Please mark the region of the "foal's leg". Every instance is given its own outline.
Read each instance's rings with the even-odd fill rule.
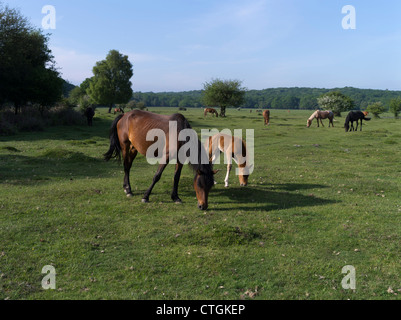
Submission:
[[[225,183],[225,187],[229,187],[229,182],[228,184],[229,179],[229,175],[232,168],[232,164],[230,162],[227,166],[227,173],[224,181]]]
[[[153,181],[151,185],[147,191],[145,193],[143,197],[142,202],[146,202],[145,203],[149,202],[149,195],[151,194],[152,190],[155,185],[160,179],[162,174],[168,163],[168,159],[165,164],[160,164],[156,173],[153,179]]]
[[[131,151],[129,145],[127,145],[123,153],[124,163],[124,172],[125,172],[123,188],[128,198],[133,196],[131,189],[130,182],[130,170],[132,166],[132,164],[134,160],[137,155],[138,151],[136,150]]]
[[[175,171],[174,180],[173,190],[171,195],[171,199],[175,202],[177,203],[181,203],[182,202],[178,195],[178,186],[182,169],[183,165],[182,164],[177,162]]]

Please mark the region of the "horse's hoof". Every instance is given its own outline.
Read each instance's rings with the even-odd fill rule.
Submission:
[[[173,201],[177,204],[182,204],[182,200],[181,199],[177,199]]]
[[[133,197],[133,194],[132,193],[128,193],[125,195],[129,198]]]
[[[142,203],[149,203],[149,200],[147,199],[142,199]]]

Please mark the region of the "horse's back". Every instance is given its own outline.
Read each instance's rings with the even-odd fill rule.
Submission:
[[[179,131],[185,128],[190,128],[189,124],[183,115],[178,113],[171,115],[163,115],[141,110],[133,110],[124,114],[118,124],[118,133],[121,141],[128,143],[128,140],[132,146],[142,154],[146,154],[147,150],[154,142],[155,140],[147,141],[147,136],[150,130],[162,130],[165,134],[167,144],[169,137],[169,129],[170,121],[177,121],[177,130]]]
[[[209,148],[213,149],[214,150],[218,148],[221,152],[226,152],[226,151],[231,149],[232,153],[236,153],[237,150],[242,150],[242,153],[244,153],[245,146],[245,142],[241,138],[234,136],[222,133],[219,133],[209,138]]]

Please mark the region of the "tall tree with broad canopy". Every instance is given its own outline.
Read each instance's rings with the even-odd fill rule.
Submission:
[[[245,88],[241,87],[242,82],[238,80],[229,80],[213,79],[213,80],[204,84],[204,89],[202,98],[203,102],[206,106],[215,107],[220,107],[220,116],[225,118],[226,114],[226,108],[230,106],[233,107],[238,107],[244,103],[246,90]]]
[[[341,116],[341,112],[347,111],[353,109],[355,105],[354,101],[350,98],[337,91],[333,91],[326,94],[324,94],[317,99],[319,106],[324,110],[331,110],[334,114],[336,116]]]
[[[391,100],[389,104],[390,104],[389,111],[393,113],[395,118],[397,119],[401,110],[401,97],[397,97],[397,98]]]
[[[11,103],[14,107],[16,114],[20,112],[21,108],[29,102],[39,104],[41,108],[51,106],[61,100],[64,81],[59,77],[59,73],[56,69],[54,59],[48,46],[49,36],[43,34],[40,30],[33,27],[25,17],[23,17],[19,11],[5,6],[5,8],[0,1],[0,104],[6,102]]]
[[[93,69],[94,76],[91,78],[87,92],[94,103],[98,104],[109,105],[109,114],[114,104],[125,104],[130,100],[133,94],[131,79],[133,75],[133,67],[131,63],[128,59],[128,56],[120,54],[117,50],[111,50],[105,60],[99,61]]]

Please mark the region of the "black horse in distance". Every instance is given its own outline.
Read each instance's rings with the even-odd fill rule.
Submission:
[[[357,131],[359,120],[361,124],[360,131],[362,131],[362,121],[364,120],[368,121],[372,119],[367,117],[366,116],[362,111],[350,111],[346,118],[344,126],[346,132],[351,131]],[[356,121],[356,127],[354,130],[353,122]],[[351,122],[351,126],[350,124]]]

